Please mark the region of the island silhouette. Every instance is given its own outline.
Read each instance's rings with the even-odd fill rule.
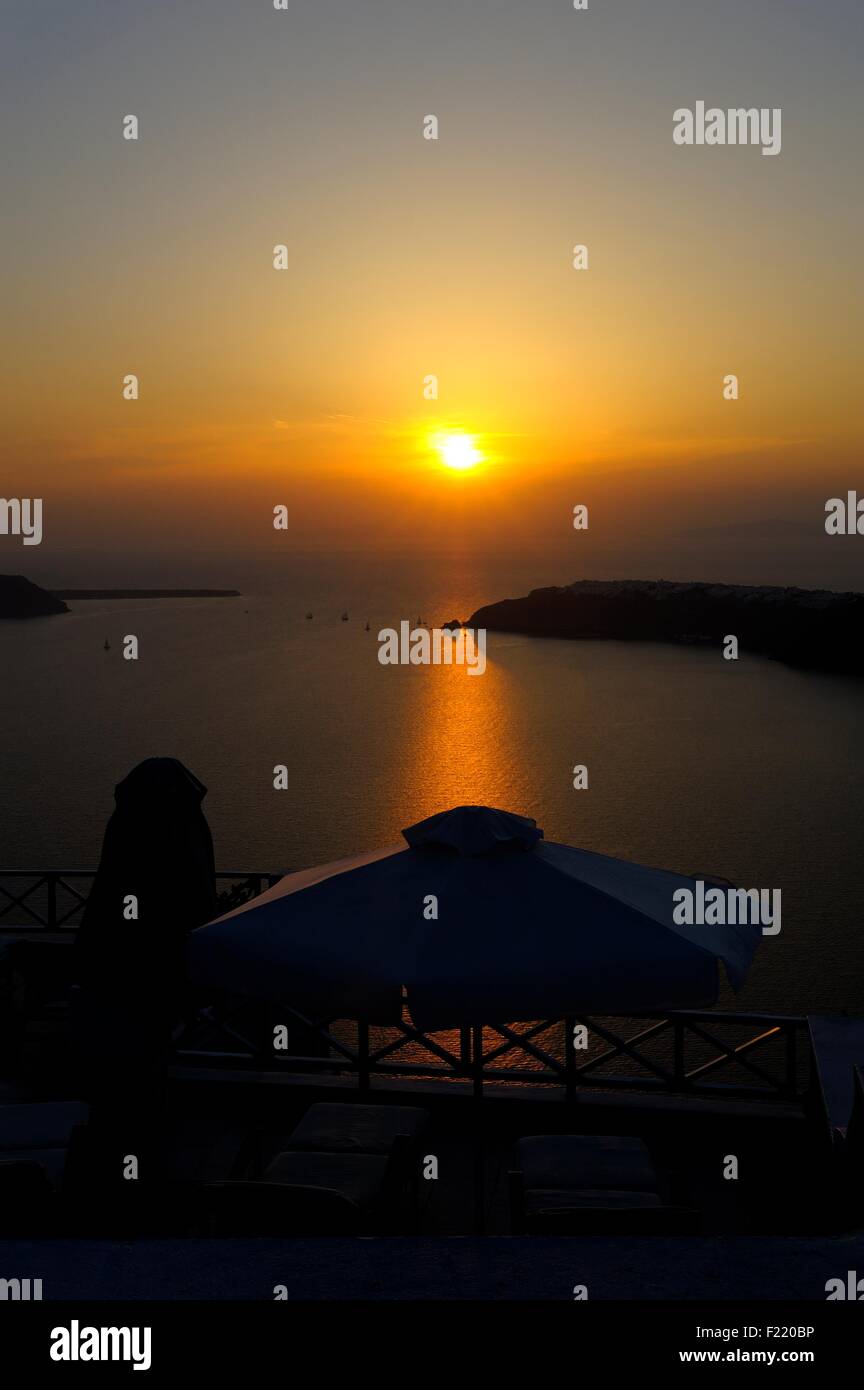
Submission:
[[[657,580],[579,581],[567,586],[536,589],[521,598],[507,599],[479,608],[466,625],[543,637],[591,640],[606,639],[715,645],[734,634],[743,651],[764,655],[796,667],[847,674],[864,675],[864,594],[772,586],[753,586]]]

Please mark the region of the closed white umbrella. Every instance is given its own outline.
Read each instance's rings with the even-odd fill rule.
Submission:
[[[309,1017],[350,1018],[385,1025],[401,1020],[404,988],[414,1025],[428,1032],[484,1021],[506,1023],[578,1013],[628,1014],[704,1007],[717,1001],[721,960],[734,989],[740,988],[761,936],[758,924],[680,926],[673,921],[676,889],[696,890],[696,879],[545,841],[533,820],[483,806],[462,806],[432,817],[403,832],[406,843],[289,875],[258,898],[189,934],[189,969],[194,982],[260,998],[287,1001]]]

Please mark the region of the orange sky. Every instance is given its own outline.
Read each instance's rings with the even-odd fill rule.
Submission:
[[[5,426],[0,456],[4,494],[44,496],[47,545],[75,548],[106,528],[188,544],[263,545],[272,505],[287,502],[296,547],[426,545],[446,538],[503,548],[565,544],[572,504],[587,500],[617,539],[638,524],[680,525],[805,515],[824,498],[855,484],[860,433],[856,357],[861,295],[857,241],[861,194],[850,187],[852,73],[842,33],[777,34],[743,5],[735,43],[716,15],[660,31],[647,6],[628,6],[626,34],[599,13],[575,41],[581,18],[544,15],[528,25],[522,7],[498,6],[495,31],[452,7],[437,26],[418,4],[401,30],[388,3],[373,17],[294,16],[290,30],[251,22],[219,0],[220,23],[203,29],[160,3],[120,18],[86,0],[82,28],[99,23],[100,49],[56,46],[21,19],[21,49],[39,63],[43,83],[16,93],[24,136],[6,180],[15,268],[5,314],[9,354],[0,379]],[[670,138],[685,59],[697,94],[786,105],[783,154],[767,161],[755,149],[677,149]],[[470,476],[444,470],[428,438],[445,429],[468,431],[485,457]],[[119,122],[127,109],[141,112],[141,141],[123,142]],[[439,112],[439,142],[421,138],[425,112]],[[141,400],[121,399],[125,373],[139,375]],[[573,243],[589,246],[589,270],[571,268]],[[723,377],[739,375],[741,399],[723,401]],[[288,244],[289,269],[273,270],[272,247]],[[439,401],[422,398],[427,374],[439,377]]]

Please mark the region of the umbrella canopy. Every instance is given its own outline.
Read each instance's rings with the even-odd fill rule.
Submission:
[[[264,999],[283,999],[310,1016],[394,1023],[401,1018],[404,989],[415,1026],[430,1032],[476,1022],[514,1022],[581,1012],[629,1013],[703,1007],[717,1001],[719,959],[724,962],[733,988],[740,988],[760,937],[759,926],[675,926],[673,892],[695,886],[697,880],[543,840],[535,821],[488,807],[462,806],[432,817],[403,832],[405,843],[289,875],[255,900],[191,933],[186,942],[193,981]]]

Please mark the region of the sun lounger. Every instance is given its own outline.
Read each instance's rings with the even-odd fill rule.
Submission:
[[[84,1103],[72,1101],[37,1102],[0,1105],[0,1163],[27,1162],[39,1164],[54,1187],[61,1183],[72,1135],[76,1127],[87,1122],[90,1108]]]
[[[89,1108],[85,1103],[74,1101],[30,1102],[0,1105],[0,1152],[36,1149],[43,1150],[68,1147],[71,1134],[76,1125],[87,1123]]]
[[[519,1169],[510,1173],[511,1229],[514,1234],[681,1234],[697,1229],[698,1214],[683,1208],[670,1206],[664,1201],[661,1182],[647,1148],[640,1139],[611,1136],[534,1136],[521,1139],[517,1145]]]
[[[840,1149],[840,1181],[835,1197],[837,1222],[841,1229],[859,1228],[864,1222],[864,1121],[864,1065],[857,1065],[852,1067],[852,1081],[853,1095],[851,1111]]]
[[[48,1164],[31,1157],[21,1158],[13,1153],[0,1156],[0,1239],[19,1238],[29,1239],[54,1233],[52,1229],[57,1209],[57,1190],[61,1174],[50,1172]],[[47,1154],[58,1154],[63,1158],[64,1150],[50,1150]]]
[[[53,1197],[62,1185],[73,1131],[88,1120],[89,1107],[81,1102],[63,1101],[59,1102],[29,1102],[0,1105],[0,1236],[35,1234],[48,1229],[54,1210]]]
[[[859,1167],[859,1172],[864,1165],[864,1064],[853,1066],[853,1103],[845,1137],[849,1154],[854,1157]]]
[[[273,1141],[267,1147],[273,1156],[253,1166],[246,1180],[205,1184],[209,1228],[223,1234],[360,1234],[400,1227],[404,1198],[410,1193],[414,1200],[412,1224],[416,1225],[417,1180],[419,1172],[419,1139],[429,1124],[428,1112],[418,1107],[328,1103],[312,1104],[289,1135],[277,1142],[280,1150],[273,1155]]]
[[[389,1155],[400,1140],[418,1139],[428,1126],[429,1116],[427,1111],[418,1107],[328,1103],[311,1105],[290,1136],[286,1148],[292,1152],[306,1151],[326,1153]]]
[[[306,1236],[374,1234],[384,1200],[388,1158],[365,1154],[282,1153],[268,1166],[262,1180],[209,1183],[204,1189],[209,1234],[216,1236]]]

